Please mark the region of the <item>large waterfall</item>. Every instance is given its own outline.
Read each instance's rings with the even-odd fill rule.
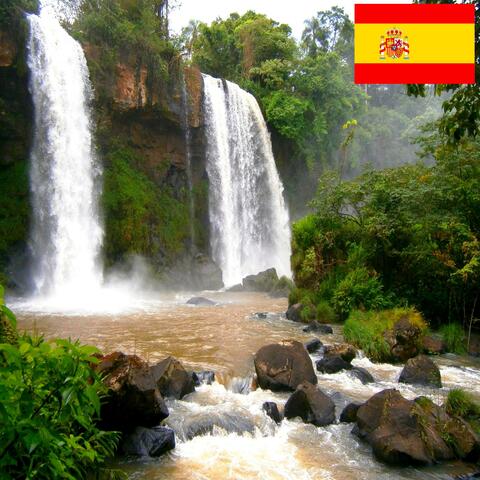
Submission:
[[[269,133],[260,109],[254,97],[235,84],[204,75],[205,95],[205,112],[208,144],[207,153],[207,170],[210,184],[209,201],[211,246],[214,259],[222,270],[225,285],[230,286],[240,282],[245,275],[254,274],[274,266],[279,275],[290,275],[290,240],[289,217],[283,196],[283,187],[275,165]]]
[[[38,15],[29,15],[30,35],[28,46],[28,64],[31,75],[31,89],[35,113],[35,127],[30,170],[33,215],[30,244],[33,261],[33,285],[36,292],[41,295],[67,298],[97,289],[102,284],[102,270],[99,260],[103,234],[98,209],[98,183],[101,171],[92,147],[91,117],[89,109],[92,93],[86,61],[82,48],[61,26],[50,8],[44,7]]]

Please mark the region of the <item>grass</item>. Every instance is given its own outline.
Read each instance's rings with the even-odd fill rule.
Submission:
[[[461,325],[457,323],[449,323],[451,324],[444,325],[440,328],[440,332],[446,345],[448,351],[453,353],[460,354],[465,354],[467,350],[466,347],[466,340],[464,331]]]
[[[462,389],[451,389],[448,395],[445,406],[448,414],[461,417],[467,420],[480,416],[480,404],[476,402],[470,394]]]
[[[421,314],[412,308],[397,308],[388,310],[363,312],[359,310],[352,311],[344,325],[344,336],[346,340],[364,351],[364,352],[372,361],[392,361],[390,348],[383,335],[385,331],[391,329],[398,320],[407,315],[410,322],[420,328],[424,334],[427,330],[428,326]]]

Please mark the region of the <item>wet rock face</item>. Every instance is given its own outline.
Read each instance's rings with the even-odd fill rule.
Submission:
[[[138,427],[130,434],[125,436],[120,446],[121,452],[125,455],[129,455],[143,457],[158,457],[167,452],[175,448],[175,435],[173,430],[167,427],[160,426],[149,429],[142,427]]]
[[[289,307],[286,313],[286,318],[289,320],[296,322],[302,322],[301,312],[303,308],[303,304],[299,303],[295,304],[294,304]]]
[[[439,369],[434,362],[424,355],[420,355],[416,357],[408,360],[400,375],[399,382],[410,384],[442,388],[441,375]]]
[[[356,422],[358,409],[360,408],[361,404],[351,402],[343,410],[340,416],[340,422],[345,423],[352,423]]]
[[[313,338],[305,343],[304,345],[306,349],[309,353],[313,353],[319,350],[319,349],[323,347],[323,343],[317,338]]]
[[[250,275],[244,278],[242,282],[243,287],[245,291],[256,292],[271,292],[275,287],[279,279],[275,268],[271,268],[255,275]]]
[[[331,399],[315,386],[308,382],[304,382],[298,386],[294,393],[290,397],[285,405],[285,418],[289,419],[299,417],[306,423],[311,423],[317,426],[325,426],[335,422],[335,404]]]
[[[306,381],[316,385],[317,380],[310,357],[302,343],[292,340],[286,340],[277,344],[273,344],[262,347],[255,355],[254,362],[259,386],[264,389],[291,391],[296,389],[298,385]]]
[[[479,446],[478,438],[469,425],[461,419],[449,416],[443,409],[424,397],[412,401],[405,399],[395,388],[377,393],[358,409],[354,432],[367,441],[372,447],[374,454],[381,460],[387,463],[397,465],[410,465],[427,464],[457,458],[478,458]]]
[[[365,385],[365,384],[374,383],[375,381],[374,377],[365,368],[359,367],[354,367],[350,370],[350,374],[359,380]]]
[[[165,397],[180,399],[186,395],[195,391],[194,381],[191,375],[185,369],[180,362],[173,357],[168,357],[155,365],[150,368],[150,369],[160,393]]]
[[[153,375],[148,364],[135,355],[126,355],[120,352],[116,352],[102,358],[96,369],[104,376],[104,382],[108,388],[108,395],[103,404],[101,410],[102,428],[109,430],[115,430],[127,432],[138,426],[149,427],[156,426],[169,415],[168,409],[157,386]]]
[[[343,370],[348,370],[352,369],[352,365],[348,362],[347,362],[342,358],[338,355],[326,357],[316,362],[316,368],[319,372],[328,374],[332,374],[337,373]]]
[[[274,402],[265,402],[262,406],[263,411],[265,411],[266,415],[272,419],[275,423],[280,424],[282,420],[282,416],[280,412],[276,403]]]
[[[390,346],[391,356],[394,361],[404,362],[409,359],[415,357],[419,352],[422,342],[422,333],[420,329],[409,320],[407,316],[405,316],[398,320],[392,329],[385,332],[384,337],[389,346]]]

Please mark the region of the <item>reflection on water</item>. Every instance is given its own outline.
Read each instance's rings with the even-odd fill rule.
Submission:
[[[106,352],[117,350],[136,354],[153,361],[172,354],[190,368],[215,370],[218,383],[203,385],[180,401],[168,400],[171,415],[165,422],[176,431],[177,449],[160,459],[145,461],[122,461],[120,466],[128,472],[131,479],[159,480],[296,479],[355,480],[449,479],[451,475],[470,471],[471,467],[456,463],[420,469],[395,469],[379,463],[373,458],[369,447],[350,433],[351,425],[338,424],[320,428],[294,421],[283,421],[279,427],[263,413],[262,404],[266,401],[276,401],[282,408],[289,394],[249,389],[253,372],[253,355],[262,345],[288,338],[304,341],[315,335],[302,333],[302,325],[288,321],[280,314],[286,310],[286,299],[272,299],[262,294],[230,293],[208,293],[208,297],[218,302],[218,306],[198,307],[184,305],[188,297],[165,297],[155,302],[149,301],[144,310],[126,314],[104,315],[53,315],[22,312],[18,314],[20,328],[35,329],[49,337],[71,337],[96,345]],[[361,355],[352,362],[368,369],[375,379],[375,384],[364,385],[347,371],[332,375],[318,374],[319,386],[334,398],[338,415],[348,401],[364,401],[374,394],[386,388],[397,388],[408,398],[426,395],[441,404],[450,388],[466,387],[480,398],[480,373],[477,360],[445,355],[434,360],[440,366],[444,388],[434,389],[397,384],[402,366],[372,363]],[[341,341],[340,328],[336,326],[334,335],[319,336],[326,343]],[[270,312],[266,319],[255,316],[255,312]]]

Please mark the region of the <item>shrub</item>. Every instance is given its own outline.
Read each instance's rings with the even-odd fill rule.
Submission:
[[[447,412],[451,415],[458,416],[468,420],[480,416],[480,404],[474,400],[469,393],[461,389],[451,389],[448,395],[445,406]]]
[[[316,318],[316,310],[313,304],[309,303],[304,305],[300,313],[303,322],[308,323]]]
[[[322,300],[317,304],[316,311],[316,319],[321,323],[331,323],[335,322],[336,318],[335,312],[334,310],[327,301]]]
[[[451,324],[444,325],[440,328],[440,332],[442,336],[448,351],[454,353],[458,354],[462,354],[466,353],[466,343],[465,334],[463,329],[461,325],[457,323],[449,323]]]
[[[344,326],[344,336],[347,341],[362,349],[369,358],[375,361],[388,361],[392,360],[389,346],[383,335],[385,331],[391,329],[400,318],[407,316],[410,322],[420,328],[423,334],[427,331],[428,326],[420,313],[411,308],[396,308],[389,310],[364,312],[357,310],[351,312]]]

